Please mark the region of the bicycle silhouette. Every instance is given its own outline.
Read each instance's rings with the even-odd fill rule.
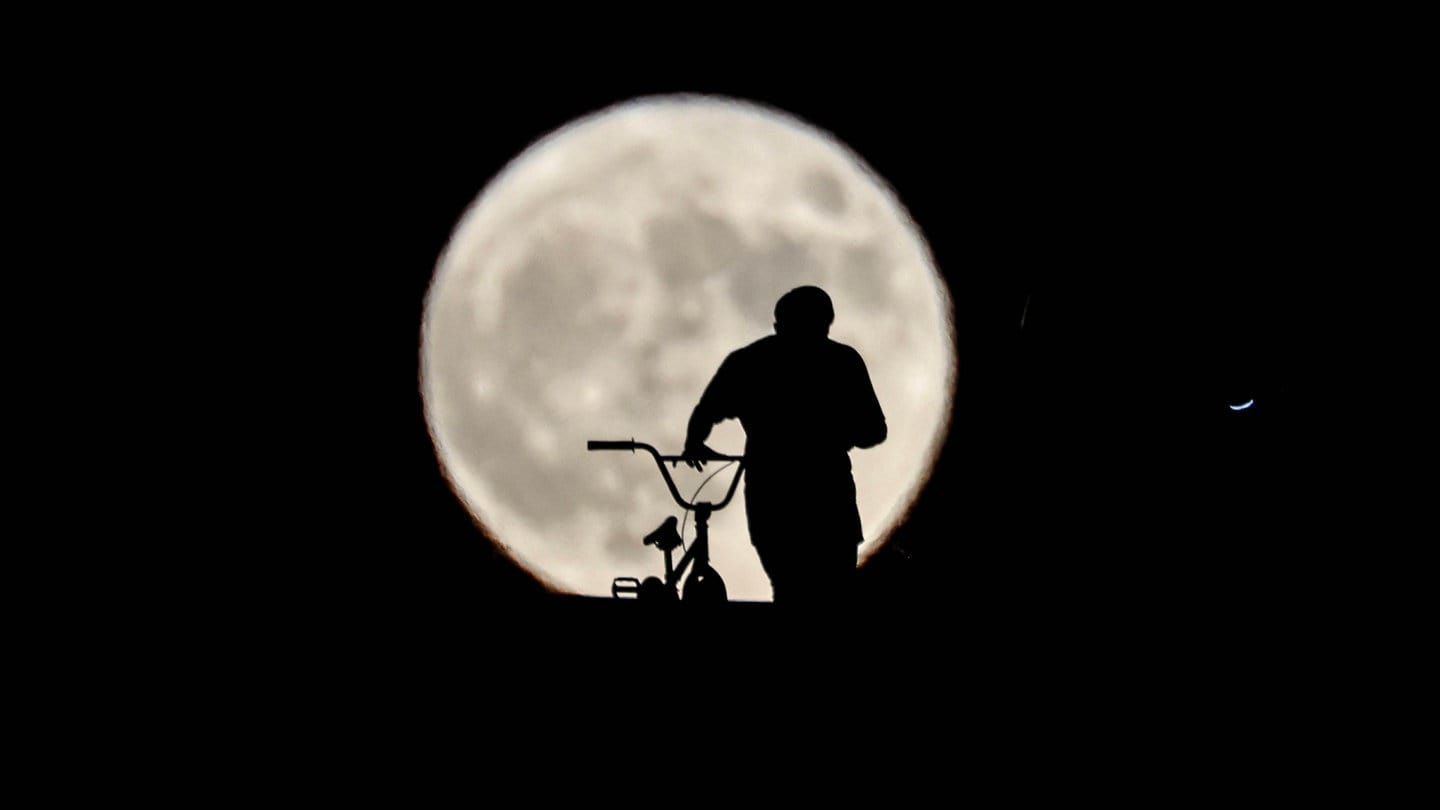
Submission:
[[[665,555],[665,574],[663,579],[651,576],[642,581],[634,577],[616,577],[612,583],[612,596],[616,598],[631,596],[647,602],[674,601],[721,603],[728,601],[728,594],[723,580],[710,564],[708,545],[708,525],[711,514],[725,507],[732,499],[744,470],[744,457],[717,454],[706,457],[705,461],[738,462],[738,466],[724,499],[717,503],[687,501],[682,497],[665,465],[666,461],[675,466],[687,460],[683,455],[661,455],[653,446],[632,440],[625,441],[588,440],[587,451],[613,450],[646,451],[654,458],[673,498],[680,507],[695,514],[696,537],[676,566],[673,559],[673,551],[682,545],[683,541],[676,527],[677,520],[673,515],[642,539],[643,545],[655,545]],[[679,585],[684,576],[683,590]]]

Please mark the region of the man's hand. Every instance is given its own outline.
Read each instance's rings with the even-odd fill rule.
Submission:
[[[682,455],[685,463],[693,469],[698,471],[703,470],[705,462],[721,456],[702,442],[687,443]]]

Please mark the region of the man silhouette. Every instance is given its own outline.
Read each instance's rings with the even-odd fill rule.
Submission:
[[[771,584],[776,604],[832,604],[846,599],[857,563],[857,546],[864,540],[849,457],[851,448],[869,448],[885,440],[888,429],[862,357],[854,349],[827,338],[835,314],[829,296],[818,287],[803,286],[784,294],[775,305],[775,333],[730,354],[712,378],[690,418],[684,452],[688,463],[698,470],[714,452],[704,444],[715,424],[729,418],[739,419],[746,433],[745,497],[750,537]]]

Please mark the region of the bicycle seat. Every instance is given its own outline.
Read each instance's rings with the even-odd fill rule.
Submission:
[[[663,551],[670,551],[680,546],[682,541],[677,529],[677,518],[672,516],[665,519],[662,524],[643,538],[643,545],[654,545]]]

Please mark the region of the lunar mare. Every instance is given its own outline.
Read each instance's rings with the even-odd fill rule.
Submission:
[[[691,409],[726,354],[772,332],[774,301],[796,285],[815,284],[829,291],[837,313],[830,337],[855,347],[865,359],[890,428],[885,444],[851,452],[868,555],[882,543],[922,487],[947,429],[955,370],[950,301],[923,238],[890,189],[836,139],[784,114],[749,104],[703,97],[663,97],[624,104],[580,120],[538,141],[496,177],[463,216],[438,264],[427,300],[421,352],[422,394],[439,461],[464,505],[513,558],[553,589],[608,596],[612,577],[659,574],[663,558],[639,539],[678,510],[648,456],[585,452],[586,439],[635,438],[678,453]],[[711,520],[712,559],[735,599],[769,599],[769,585],[748,541],[742,496]],[[745,435],[736,423],[718,426],[710,445],[723,452],[742,453]],[[681,492],[688,497],[707,475],[674,469]],[[708,484],[701,499],[719,500],[731,480],[728,469]]]

